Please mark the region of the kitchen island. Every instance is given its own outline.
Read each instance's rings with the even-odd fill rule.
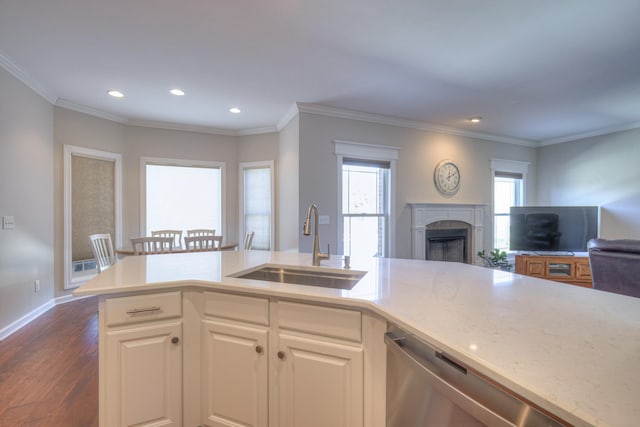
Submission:
[[[251,325],[260,325],[261,300],[289,304],[303,303],[329,312],[328,321],[357,321],[346,308],[362,314],[361,335],[353,335],[344,328],[330,334],[328,341],[332,346],[351,351],[364,361],[365,381],[374,382],[363,398],[365,411],[363,425],[384,425],[379,410],[382,383],[374,377],[381,373],[379,353],[385,351],[381,336],[386,323],[397,325],[456,358],[493,381],[511,390],[542,409],[573,425],[614,426],[636,426],[640,413],[640,299],[570,286],[496,270],[461,264],[397,259],[352,259],[352,269],[368,272],[351,290],[336,289],[243,279],[228,276],[265,264],[311,266],[311,254],[255,251],[236,251],[128,257],[75,291],[74,295],[100,295],[101,397],[106,380],[104,347],[108,344],[104,332],[114,320],[103,315],[108,301],[118,301],[112,297],[136,296],[143,300],[158,294],[182,293],[186,301],[197,301],[188,295],[211,292],[211,307],[224,307],[217,295],[246,297],[257,309],[251,312]],[[188,321],[206,311],[210,300],[195,302],[179,313],[185,318],[182,337],[185,346],[179,361],[197,360],[187,346],[203,334],[187,330]],[[270,327],[268,317],[279,311],[283,314],[299,306],[273,305],[266,308],[264,328]],[[182,396],[183,411],[207,412],[187,396]],[[193,364],[183,372],[185,384],[191,384],[201,372]],[[335,257],[322,266],[340,269],[341,260]],[[279,340],[309,339],[290,333]],[[274,350],[256,340],[256,355],[261,349]],[[196,395],[207,387],[191,387]],[[231,319],[233,314],[224,315],[220,318]],[[101,400],[101,426],[104,408]],[[360,347],[364,355],[355,354]],[[269,394],[275,386],[269,385]]]

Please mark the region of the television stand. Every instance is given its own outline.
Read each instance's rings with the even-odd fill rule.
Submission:
[[[537,256],[574,256],[575,254],[574,252],[570,251],[536,251],[532,253],[536,255]]]
[[[515,272],[519,274],[590,288],[592,287],[592,278],[588,256],[562,255],[550,255],[541,253],[541,255],[531,254],[515,255]]]

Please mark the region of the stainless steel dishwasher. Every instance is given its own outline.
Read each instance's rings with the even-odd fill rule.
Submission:
[[[385,342],[387,346],[387,427],[420,427],[435,426],[439,427],[512,426],[524,427],[543,426],[564,426],[568,424],[543,413],[509,390],[490,381],[445,353],[396,327],[392,327],[385,335]]]

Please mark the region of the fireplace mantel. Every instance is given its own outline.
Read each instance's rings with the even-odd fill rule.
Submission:
[[[452,220],[465,222],[471,225],[472,257],[475,261],[475,254],[483,248],[484,220],[486,204],[456,204],[434,203],[409,203],[412,214],[412,249],[411,251],[413,259],[425,259],[425,227],[429,224],[439,221]]]

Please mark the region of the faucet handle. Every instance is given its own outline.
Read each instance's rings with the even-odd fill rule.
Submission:
[[[331,245],[327,244],[327,252],[325,253],[321,253],[321,252],[318,254],[320,259],[330,260],[330,246]]]

